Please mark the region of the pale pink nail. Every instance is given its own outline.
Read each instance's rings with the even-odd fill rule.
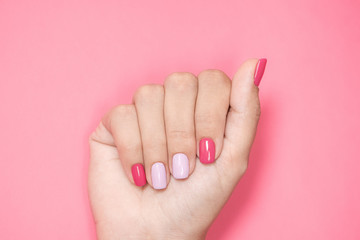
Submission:
[[[166,177],[166,172],[164,164],[160,162],[157,162],[152,165],[151,173],[152,179],[152,184],[154,189],[162,189],[166,188],[166,182],[167,184]]]
[[[172,161],[173,171],[172,175],[173,175],[175,179],[184,179],[188,177],[189,173],[189,161],[186,155],[182,153],[178,153],[174,155]]]

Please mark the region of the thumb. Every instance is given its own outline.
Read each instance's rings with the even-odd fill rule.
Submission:
[[[222,164],[226,164],[221,168],[225,170],[228,176],[235,177],[238,181],[247,168],[248,159],[253,141],[255,137],[258,122],[260,115],[260,111],[259,90],[258,86],[264,72],[267,61],[266,59],[249,59],[243,63],[234,76],[232,82],[229,112],[227,118],[225,132],[224,145],[221,158],[223,158]]]

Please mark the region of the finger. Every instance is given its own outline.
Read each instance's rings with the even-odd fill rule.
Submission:
[[[179,179],[185,179],[192,173],[195,167],[196,151],[196,144],[194,120],[194,115],[197,92],[197,77],[190,73],[173,73],[167,77],[164,83],[165,92],[164,111],[166,131],[168,152],[170,170],[174,178]]]
[[[169,180],[169,173],[167,161],[167,151],[165,130],[163,109],[164,101],[164,90],[162,85],[154,85],[145,85],[139,88],[134,95],[133,101],[134,101],[138,118],[141,137],[143,150],[145,169],[148,183],[155,189],[165,189]]]
[[[258,93],[260,89],[256,86],[259,84],[265,68],[266,63],[266,59],[250,59],[243,63],[236,73],[233,79],[232,84],[230,104],[230,110],[228,114],[225,133],[224,145],[224,149],[223,153],[227,155],[224,159],[231,165],[227,168],[231,171],[235,171],[235,176],[240,177],[247,168],[247,163],[253,141],[255,137],[257,125],[260,115],[260,103]]]
[[[146,184],[146,179],[143,164],[142,150],[140,134],[139,129],[135,107],[134,105],[120,105],[115,107],[107,114],[106,114],[102,120],[102,122],[105,127],[112,135],[115,144],[118,150],[120,160],[125,171],[127,176],[131,182],[138,186],[142,186]]]
[[[198,75],[198,92],[196,104],[195,117],[196,135],[198,150],[198,155],[201,162],[205,164],[214,162],[220,154],[222,149],[226,115],[228,111],[229,105],[231,82],[227,75],[221,71],[217,70],[205,70]]]

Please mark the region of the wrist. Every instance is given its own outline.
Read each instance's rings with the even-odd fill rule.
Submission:
[[[160,236],[162,237],[146,235],[142,236],[136,235],[129,235],[125,236],[123,235],[118,239],[131,240],[139,239],[150,240],[205,240],[206,234],[205,234],[201,236]],[[98,239],[101,240],[110,240],[114,239],[113,236],[107,236],[98,234]]]
[[[162,234],[154,234],[149,235],[142,239],[155,240],[205,240],[206,236],[206,232],[200,233],[202,232],[190,234],[181,233],[167,232],[165,234],[165,232]]]
[[[108,228],[109,229],[97,229],[97,239],[102,240],[124,239],[125,240],[135,240],[139,239],[148,240],[205,240],[206,236],[206,232],[202,233],[191,234],[179,233],[166,233],[160,234],[135,232],[131,233],[126,233],[126,231],[114,231]]]
[[[151,239],[158,240],[158,239],[161,240],[205,240],[206,234],[205,232],[205,234],[193,235],[189,236],[179,235],[173,235],[163,236],[162,238],[158,238],[156,237]]]
[[[187,236],[177,235],[176,236],[172,235],[162,236],[158,237],[158,236],[146,238],[144,239],[155,240],[205,240],[206,234],[202,234],[204,235],[194,236],[196,235],[191,236]]]

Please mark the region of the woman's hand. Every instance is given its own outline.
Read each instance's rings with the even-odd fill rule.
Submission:
[[[91,160],[89,170],[89,194],[99,239],[204,239],[208,228],[226,202],[237,183],[247,168],[249,154],[255,135],[260,112],[258,88],[266,63],[266,59],[252,59],[245,62],[236,73],[232,81],[220,70],[204,70],[197,77],[190,73],[173,73],[166,78],[164,85],[144,85],[137,90],[133,98],[133,104],[116,106],[104,116],[100,124],[90,137]]]

